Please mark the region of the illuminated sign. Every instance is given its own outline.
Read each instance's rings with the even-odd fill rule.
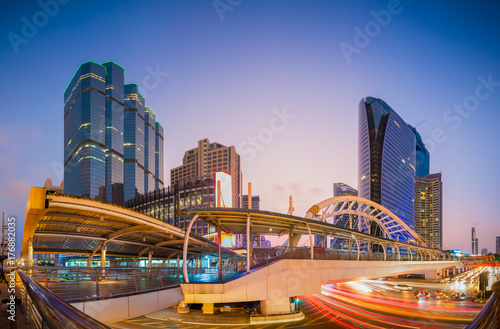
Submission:
[[[224,172],[215,172],[215,192],[216,190],[215,199],[216,207],[233,207],[232,200],[232,176]],[[220,185],[220,190],[218,189]],[[220,193],[220,198],[219,196]]]
[[[230,235],[222,233],[221,235],[221,239],[222,243],[221,246],[223,247],[232,248],[235,244],[235,236]]]

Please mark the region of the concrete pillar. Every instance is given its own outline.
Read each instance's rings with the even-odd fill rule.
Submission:
[[[291,304],[290,297],[283,297],[285,298],[274,299],[262,300],[260,301],[260,305],[261,313],[264,314],[286,314],[291,312]]]
[[[427,270],[429,271],[425,271],[425,279],[440,279],[441,277],[442,276],[438,275],[438,270]],[[445,271],[444,269],[443,271]]]
[[[202,310],[204,314],[214,314],[214,303],[203,303]]]

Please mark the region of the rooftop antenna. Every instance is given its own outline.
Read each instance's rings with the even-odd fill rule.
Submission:
[[[416,125],[413,127],[415,128],[426,122],[428,120],[425,120]]]

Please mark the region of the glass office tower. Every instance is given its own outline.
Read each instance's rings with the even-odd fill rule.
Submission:
[[[144,139],[144,191],[148,192],[154,190],[155,186],[155,170],[156,172],[155,163],[155,143],[156,139],[155,134],[155,120],[156,116],[154,112],[147,106],[144,113],[145,122],[144,133],[145,138]]]
[[[414,133],[415,133],[416,139],[416,177],[420,177],[422,178],[427,176],[430,172],[430,155],[420,135],[415,128],[410,126]]]
[[[416,138],[413,131],[390,106],[382,100],[371,97],[366,97],[359,104],[359,124],[358,139],[359,147],[358,152],[359,196],[380,204],[390,210],[411,228],[414,229],[414,187],[416,148]],[[374,235],[381,235],[380,229],[376,225],[372,225],[369,232]]]
[[[146,193],[163,186],[163,127],[157,139],[156,127],[162,127],[155,119],[155,115],[150,109],[145,107],[145,100],[139,93],[137,84],[124,84],[124,69],[113,61],[100,64],[88,62],[81,65],[75,74],[65,92],[64,101],[64,162],[64,193],[72,195],[93,198],[121,205],[126,200],[133,198],[138,194]]]
[[[88,62],[81,65],[73,77],[66,90],[64,96],[64,192],[67,194],[104,200],[106,173],[106,138],[105,134],[106,126],[105,116],[106,112],[106,70],[104,66],[93,62]]]
[[[123,134],[124,124],[124,69],[115,63],[111,62],[102,63],[106,70],[106,108],[105,119],[106,125],[105,130],[106,152],[106,186],[105,201],[117,204],[122,204],[123,200],[123,194],[124,170],[123,166],[124,160],[124,138]]]
[[[145,122],[144,117],[145,101],[138,91],[139,88],[137,84],[126,84],[124,87],[125,96],[124,101],[125,115],[124,124],[125,128],[124,135],[124,187],[124,200],[126,201],[135,197],[136,195],[145,193],[144,188],[144,132]]]
[[[155,191],[164,187],[164,183],[163,179],[164,175],[164,151],[163,153],[164,147],[163,127],[159,122],[155,122]]]

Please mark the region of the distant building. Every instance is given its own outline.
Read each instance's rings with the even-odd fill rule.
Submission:
[[[478,237],[477,239],[476,234],[475,227],[472,227],[472,255],[477,255],[479,254],[478,249]]]
[[[140,95],[136,84],[124,84],[124,68],[113,62],[101,63],[87,62],[80,65],[70,82],[64,93],[64,194],[97,199],[120,205],[126,200],[155,189],[155,183],[158,188],[163,186],[162,168],[163,164],[163,136],[161,136],[161,142],[155,137],[164,133],[156,131],[157,125],[154,114],[149,108],[144,107],[144,98]]]
[[[358,110],[359,117],[358,142],[358,160],[359,196],[380,204],[392,212],[412,229],[414,229],[414,213],[415,209],[414,200],[414,190],[416,170],[416,136],[413,130],[391,107],[382,100],[371,97],[367,97],[361,100]],[[382,236],[382,232],[379,226],[373,221],[370,231],[373,235]]]
[[[64,194],[64,180],[62,181],[60,186],[54,185],[51,178],[47,178],[44,184],[44,186],[47,190],[56,192],[56,193],[60,194]]]
[[[260,198],[258,195],[254,195],[253,194],[252,199],[251,209],[256,210],[260,210]],[[242,209],[248,209],[248,195],[243,195],[242,200]]]
[[[488,255],[488,251],[487,248],[483,248],[481,251],[481,254],[484,255]]]
[[[415,177],[415,232],[420,235],[427,244],[442,249],[443,245],[443,189],[441,177],[441,173],[424,176],[426,177]]]
[[[416,172],[415,177],[426,177],[430,172],[430,155],[420,135],[415,128],[410,126],[415,134],[416,138]]]
[[[338,182],[333,184],[333,195],[334,197],[341,196],[358,196],[358,191],[350,186],[346,184]]]
[[[265,247],[269,244],[270,247],[270,241],[266,240],[265,236],[261,235],[252,235],[252,246],[257,247]],[[236,245],[242,248],[246,248],[246,234],[238,234],[236,238]],[[260,197],[257,195],[253,195],[252,199],[251,210],[260,210]],[[243,195],[242,200],[242,209],[248,209],[248,195]]]
[[[184,180],[173,185],[138,196],[125,202],[125,207],[135,210],[163,221],[186,230],[192,216],[181,214],[180,211],[187,208],[202,208],[215,207],[214,179],[208,178],[204,179],[195,178]],[[192,232],[199,235],[205,235],[215,232],[215,228],[210,225],[201,219],[198,219],[192,228]]]
[[[500,236],[497,236],[496,239],[496,253],[499,254],[500,254]]]
[[[358,215],[344,214],[342,215],[338,215],[333,218],[333,223],[339,226],[350,228],[357,228]],[[333,184],[333,197],[344,196],[358,196],[358,190],[344,183],[338,182]],[[348,247],[348,239],[340,238],[335,238],[330,240],[330,248],[338,249],[342,249]],[[353,210],[357,210],[357,205],[353,206]]]
[[[171,186],[181,181],[196,178],[200,179],[213,178],[215,172],[220,171],[230,174],[232,178],[233,208],[240,208],[241,204],[242,188],[242,178],[240,158],[234,146],[225,146],[218,143],[210,143],[209,139],[198,140],[198,147],[185,152],[182,165],[178,167],[171,169]]]

